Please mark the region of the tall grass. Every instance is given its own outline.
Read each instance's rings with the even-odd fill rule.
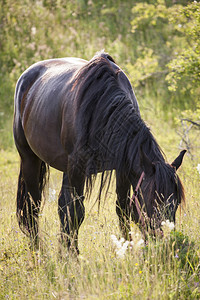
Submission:
[[[199,299],[200,295],[199,260],[200,253],[199,218],[200,213],[199,190],[200,174],[196,171],[196,166],[199,159],[192,163],[190,157],[186,157],[179,175],[183,180],[186,192],[187,206],[177,213],[176,231],[157,241],[149,239],[148,244],[138,247],[136,241],[131,249],[127,249],[123,257],[119,257],[110,236],[114,234],[119,240],[121,236],[118,225],[118,221],[115,211],[115,183],[113,182],[111,190],[102,204],[99,215],[95,200],[98,190],[98,185],[94,188],[92,196],[85,201],[86,209],[86,216],[79,233],[79,243],[80,253],[79,257],[71,256],[64,247],[59,246],[59,220],[57,212],[57,198],[61,184],[61,174],[52,169],[49,185],[46,194],[45,204],[40,217],[40,231],[41,245],[39,251],[35,252],[29,248],[29,239],[20,232],[15,215],[15,202],[19,164],[18,157],[15,151],[5,152],[1,150],[0,161],[0,288],[0,299]],[[172,160],[176,154],[172,145],[177,141],[177,137],[165,122],[159,135],[157,123],[152,122],[159,142]],[[164,145],[163,131],[166,125],[170,131],[170,138],[169,143]],[[133,237],[141,236],[137,226],[132,224]]]

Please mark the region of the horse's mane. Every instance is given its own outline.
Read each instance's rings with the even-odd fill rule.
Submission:
[[[121,89],[117,80],[120,69],[114,70],[109,61],[115,62],[112,58],[105,53],[100,53],[85,65],[77,74],[73,88],[74,96],[74,100],[76,104],[76,133],[77,137],[73,155],[73,160],[75,164],[83,169],[87,178],[87,191],[92,188],[93,181],[100,165],[102,169],[102,177],[100,191],[100,195],[107,178],[112,177],[105,175],[110,161],[117,173],[129,179],[132,171],[138,175],[143,171],[140,162],[140,155],[141,149],[148,157],[151,162],[159,162],[160,164],[156,178],[156,184],[159,191],[159,183],[160,181],[159,176],[172,176],[170,169],[165,162],[162,151],[157,143],[150,130],[135,110],[132,102],[128,97],[126,93]]]

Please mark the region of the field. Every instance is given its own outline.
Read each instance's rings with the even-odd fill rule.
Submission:
[[[86,199],[86,216],[79,233],[79,242],[80,254],[78,258],[70,255],[59,244],[59,220],[57,212],[57,198],[61,184],[61,174],[52,169],[49,184],[46,190],[45,204],[40,217],[40,230],[41,246],[39,251],[35,252],[29,248],[29,239],[22,234],[17,223],[15,213],[15,202],[19,164],[17,152],[13,149],[9,151],[1,151],[0,160],[0,220],[0,299],[199,299],[200,295],[199,261],[200,251],[200,237],[199,233],[200,223],[200,206],[199,199],[200,177],[196,167],[200,157],[191,160],[190,155],[186,156],[182,167],[179,173],[184,185],[186,194],[186,206],[177,211],[177,221],[175,233],[166,232],[165,239],[154,241],[149,238],[148,245],[144,245],[141,241],[142,237],[136,225],[132,225],[133,239],[134,243],[131,249],[127,249],[124,254],[120,255],[112,241],[111,236],[115,235],[119,240],[121,238],[115,208],[115,187],[114,180],[108,195],[102,198],[102,203],[99,215],[95,200],[98,190],[98,182],[90,199]],[[166,142],[165,132],[169,132],[168,123],[163,123],[162,130],[158,123],[152,123],[153,132],[157,138],[159,143],[171,161],[178,152],[177,134],[172,128]]]
[[[200,51],[200,5],[199,1],[149,0],[144,1],[116,0],[44,0],[40,1],[20,0],[2,0],[0,6],[0,299],[70,299],[142,299],[178,299],[200,299],[200,149],[199,138],[200,104],[199,100],[200,90]],[[29,240],[19,229],[16,218],[16,197],[19,168],[19,157],[13,144],[12,129],[13,107],[13,96],[16,83],[21,73],[31,64],[44,59],[71,56],[81,57],[90,60],[100,49],[105,49],[125,72],[130,80],[138,100],[142,116],[149,126],[167,157],[167,161],[171,163],[183,148],[189,150],[178,173],[184,185],[186,196],[186,204],[177,210],[175,229],[171,231],[165,223],[165,235],[163,239],[152,240],[149,236],[148,242],[144,245],[143,238],[136,225],[132,224],[131,229],[133,241],[131,245],[122,239],[115,210],[116,197],[114,177],[108,195],[102,195],[100,213],[95,200],[98,193],[98,179],[90,199],[85,199],[86,216],[79,233],[79,243],[80,255],[76,257],[71,255],[59,243],[59,220],[57,210],[57,200],[61,184],[62,174],[52,169],[49,184],[46,189],[43,208],[40,214],[40,249],[36,251],[31,250]],[[192,120],[196,125],[182,119]]]

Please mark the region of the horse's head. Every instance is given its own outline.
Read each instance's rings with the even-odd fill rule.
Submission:
[[[166,163],[165,161],[151,162],[144,152],[142,152],[141,157],[141,164],[143,171],[143,179],[139,182],[140,187],[138,193],[138,197],[135,198],[135,208],[139,217],[139,221],[142,225],[147,224],[149,228],[155,232],[155,230],[160,229],[162,221],[167,220],[175,223],[175,216],[178,206],[184,199],[184,190],[181,182],[176,172],[180,166],[182,162],[186,150],[183,150],[171,165]],[[137,200],[139,200],[137,204]]]

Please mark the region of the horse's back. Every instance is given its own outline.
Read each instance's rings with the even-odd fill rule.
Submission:
[[[50,165],[65,172],[65,167],[67,159],[67,155],[73,151],[74,141],[76,138],[76,128],[75,124],[77,116],[74,116],[76,109],[75,97],[76,91],[76,85],[79,72],[85,65],[87,71],[87,61],[79,58],[62,58],[46,60],[36,63],[30,67],[22,74],[17,83],[15,95],[14,135],[16,144],[19,150],[21,142],[21,148],[28,145],[35,154]],[[138,105],[130,83],[124,72],[117,66],[112,58],[104,52],[96,56],[100,58],[97,62],[101,62],[101,56],[104,61],[103,63],[106,64],[105,59],[107,60],[107,70],[112,70],[115,74],[120,88],[125,92],[132,102],[136,112],[139,113]]]
[[[74,58],[65,58],[63,59],[54,59],[42,61],[35,64],[28,68],[20,77],[16,85],[15,100],[14,129],[14,134],[15,142],[18,148],[27,146],[27,143],[35,154],[51,165],[61,169],[63,165],[63,160],[66,160],[65,148],[63,148],[61,135],[62,127],[62,116],[63,102],[68,102],[69,107],[71,99],[70,96],[73,79],[76,73],[87,61]]]
[[[27,119],[34,111],[39,109],[43,110],[45,105],[46,112],[47,114],[51,104],[54,104],[54,112],[56,108],[56,102],[59,106],[62,97],[61,93],[68,93],[70,90],[70,83],[73,82],[73,78],[78,70],[87,62],[81,59],[75,58],[62,58],[60,59],[53,59],[41,61],[36,63],[29,67],[26,71],[22,73],[17,83],[15,93],[15,118],[20,116],[23,126],[25,126]]]

